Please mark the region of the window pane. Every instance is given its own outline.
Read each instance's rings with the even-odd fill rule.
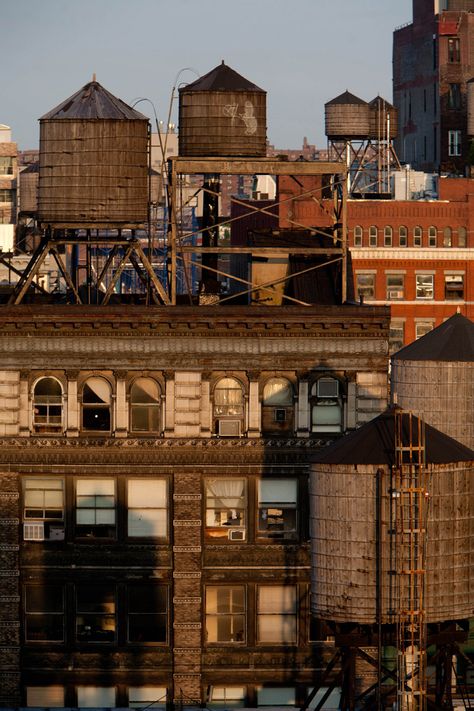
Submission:
[[[260,504],[269,503],[287,503],[296,504],[297,498],[297,479],[263,479],[258,481],[258,490],[259,502]]]
[[[83,392],[83,402],[88,403],[96,403],[109,404],[111,399],[111,388],[109,383],[104,378],[94,377],[88,379],[84,385]]]
[[[165,508],[167,504],[167,485],[166,480],[146,479],[132,479],[128,481],[128,503],[130,507]]]
[[[63,591],[62,585],[26,585],[25,590],[25,636],[28,641],[54,641],[59,642],[64,640],[63,619],[64,608]]]
[[[211,686],[210,688],[207,706],[211,708],[226,708],[230,706],[238,706],[242,707],[245,705],[246,687],[240,686]]]
[[[245,642],[245,591],[243,586],[208,586],[206,590],[206,641],[210,643],[223,642]]]
[[[159,708],[164,709],[166,706],[166,700],[167,692],[166,687],[146,686],[142,686],[138,687],[129,687],[128,694],[129,692],[129,708]]]
[[[113,642],[115,638],[115,590],[108,586],[83,586],[79,585],[76,589],[76,606],[77,610],[76,621],[76,632],[78,641],[91,642]]]
[[[135,404],[138,403],[143,404],[159,403],[160,392],[157,383],[153,380],[149,378],[140,378],[134,382],[131,389],[131,402]]]
[[[260,614],[258,620],[258,641],[264,643],[296,643],[296,619],[295,615],[275,614],[268,615],[264,614]]]
[[[47,686],[39,687],[31,686],[26,688],[27,700],[27,707],[41,707],[45,708],[56,707],[64,707],[65,698],[64,691],[64,687],[60,686]]]
[[[76,485],[78,494],[83,495],[87,494],[92,496],[105,495],[109,495],[114,496],[115,490],[115,483],[113,479],[88,479],[86,480],[78,480]]]
[[[166,537],[167,533],[167,513],[165,509],[143,509],[138,508],[128,511],[128,535],[131,537]]]
[[[296,693],[294,687],[261,687],[257,689],[257,702],[258,706],[296,706]]]
[[[293,400],[293,392],[291,384],[287,379],[281,378],[271,378],[265,385],[263,393],[263,405],[267,406],[276,405],[291,405]]]
[[[111,708],[116,706],[116,692],[115,687],[77,686],[77,703],[78,707],[91,708]]]
[[[416,299],[432,299],[434,294],[434,279],[433,275],[416,275]]]
[[[214,479],[206,481],[206,527],[241,527],[245,525],[246,491],[246,480],[234,478],[227,479]],[[223,535],[227,535],[226,531]]]

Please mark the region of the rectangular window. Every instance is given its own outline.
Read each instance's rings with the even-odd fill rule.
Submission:
[[[211,643],[245,643],[245,586],[207,586],[206,591],[206,642]]]
[[[434,275],[416,274],[416,299],[434,299]]]
[[[116,620],[115,615],[116,608],[115,599],[115,589],[109,585],[77,585],[76,590],[76,637],[78,642],[104,642],[109,643],[115,641]]]
[[[29,478],[24,480],[24,495],[23,526],[24,540],[64,540],[64,480],[57,478]]]
[[[449,84],[448,97],[448,107],[451,109],[455,109],[459,110],[461,107],[461,89],[460,84],[456,83]]]
[[[132,708],[147,709],[151,708],[166,709],[167,690],[166,687],[150,686],[144,686],[132,687],[134,686],[128,688],[128,708]]]
[[[448,133],[448,156],[454,157],[461,156],[461,130],[449,130]]]
[[[270,644],[297,644],[297,602],[296,585],[284,585],[272,586],[258,585],[257,625],[258,642]]]
[[[356,274],[356,292],[359,297],[363,297],[364,300],[371,300],[375,298],[375,274]]]
[[[377,246],[378,236],[378,231],[376,226],[370,226],[369,231],[369,246],[371,247],[375,247]]]
[[[246,686],[211,686],[208,695],[208,700],[206,704],[206,708],[226,709],[230,707],[245,707],[246,691]]]
[[[137,585],[129,585],[128,592],[128,623],[127,638],[128,642],[144,642],[167,643],[168,616],[168,591],[166,586],[160,585]]]
[[[394,321],[390,323],[389,340],[389,348],[390,354],[394,353],[401,349],[404,345],[404,322],[398,322]]]
[[[46,642],[64,642],[64,602],[63,587],[59,585],[25,585],[25,637],[27,642]]]
[[[13,190],[9,189],[0,188],[0,203],[12,203],[13,201]]]
[[[224,538],[237,541],[245,540],[246,522],[246,480],[238,478],[228,478],[226,479],[210,479],[206,481],[206,534],[211,537]]]
[[[77,708],[114,708],[116,705],[116,691],[115,687],[79,686],[76,688],[77,694]]]
[[[131,479],[127,481],[128,493],[128,537],[148,537],[167,538],[167,480],[153,479]]]
[[[448,40],[448,63],[460,63],[460,39],[457,37],[449,37]]]
[[[432,330],[433,330],[434,326],[433,322],[417,322],[415,325],[415,338],[418,339],[422,337]]]
[[[384,229],[384,246],[387,247],[391,247],[392,245],[392,240],[393,230],[391,226],[386,226]]]
[[[455,275],[445,275],[445,300],[464,300],[464,276],[461,274],[457,274]]]
[[[258,536],[284,539],[295,539],[297,535],[297,479],[263,479],[258,481]]]
[[[362,247],[363,241],[363,230],[361,226],[358,226],[354,227],[354,246],[357,247]]]
[[[5,156],[0,156],[0,175],[13,175],[13,158]]]
[[[386,286],[387,300],[400,300],[404,298],[404,275],[400,274],[387,274],[386,279]]]
[[[421,247],[422,245],[422,228],[419,226],[415,226],[413,232],[413,243],[414,247]]]
[[[296,691],[295,687],[257,687],[257,706],[266,706],[279,707],[283,706],[296,707]]]
[[[76,481],[76,535],[90,538],[115,536],[115,481],[111,479],[85,479]]]
[[[437,231],[436,227],[432,226],[428,228],[428,243],[429,247],[436,247],[437,243]]]
[[[28,707],[38,707],[49,708],[56,707],[60,708],[65,706],[65,698],[64,687],[57,685],[52,685],[50,686],[30,686],[26,687],[26,702]]]

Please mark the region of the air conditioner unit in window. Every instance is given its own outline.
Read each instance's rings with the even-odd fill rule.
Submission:
[[[42,522],[36,523],[23,523],[23,537],[25,541],[44,541],[44,523]]]
[[[389,290],[388,293],[388,298],[389,300],[398,299],[402,299],[403,297],[403,291],[401,290]]]
[[[237,419],[233,420],[222,419],[218,421],[218,432],[219,436],[228,437],[240,437],[241,433],[241,421]]]
[[[65,539],[65,531],[64,526],[49,525],[49,533],[48,540],[55,541],[61,541]]]
[[[339,383],[336,379],[330,378],[322,378],[317,381],[317,397],[338,397],[339,393]]]
[[[234,541],[244,541],[245,539],[245,529],[229,529],[228,534],[228,536],[229,540]]]

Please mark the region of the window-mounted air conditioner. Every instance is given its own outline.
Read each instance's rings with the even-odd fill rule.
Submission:
[[[48,540],[55,541],[61,541],[65,539],[65,531],[64,526],[49,525],[49,533]]]
[[[44,522],[37,522],[35,523],[23,523],[23,537],[25,541],[44,541]]]
[[[402,299],[403,297],[403,291],[401,290],[389,290],[388,293],[388,299],[392,300],[393,299]]]
[[[338,397],[339,393],[339,383],[336,379],[328,378],[322,378],[317,381],[317,396],[322,398],[327,397]]]
[[[241,421],[238,419],[233,420],[229,419],[220,419],[218,422],[218,432],[219,436],[226,437],[241,437]]]
[[[234,541],[244,541],[245,539],[245,529],[239,529],[235,528],[237,529],[229,529],[228,534],[228,536],[229,540]]]

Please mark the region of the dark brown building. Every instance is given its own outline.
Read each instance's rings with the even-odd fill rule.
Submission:
[[[343,432],[371,419],[386,407],[389,312],[385,307],[343,306],[285,307],[66,307],[23,305],[1,309],[0,434],[0,704],[4,707],[163,707],[165,703],[214,707],[300,704],[320,677],[327,643],[310,622],[310,571],[307,486],[310,454]]]

